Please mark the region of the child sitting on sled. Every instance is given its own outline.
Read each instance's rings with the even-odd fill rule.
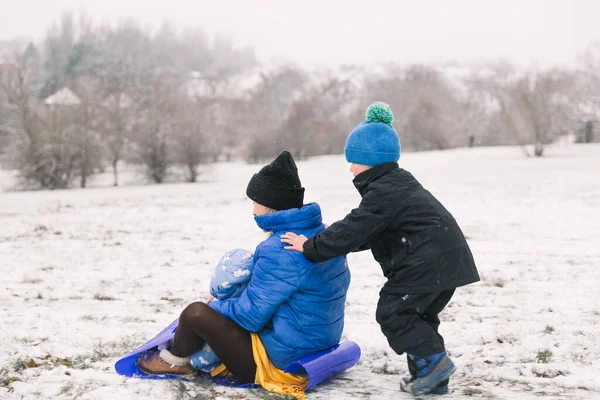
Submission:
[[[308,375],[284,372],[286,367],[303,358],[330,348],[339,343],[343,332],[346,294],[350,281],[350,274],[345,257],[338,257],[326,262],[312,263],[303,256],[285,251],[281,242],[281,237],[286,231],[311,236],[324,230],[320,206],[316,203],[304,204],[304,189],[301,185],[296,165],[290,153],[285,151],[251,178],[245,193],[254,202],[252,213],[258,228],[271,234],[254,249],[251,279],[238,298],[215,301],[190,303],[181,313],[171,345],[164,349],[143,353],[136,360],[137,367],[147,375],[161,375],[194,376],[197,370],[191,365],[190,357],[208,343],[222,363],[225,370],[215,369],[210,374],[219,377],[228,372],[239,384],[258,384],[268,390],[304,398],[304,390],[309,384]]]

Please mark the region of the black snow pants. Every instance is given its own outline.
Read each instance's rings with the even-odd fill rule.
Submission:
[[[444,340],[438,331],[440,323],[438,315],[445,307],[453,296],[455,289],[432,293],[403,294],[395,293],[388,287],[384,287],[381,291],[376,313],[376,319],[388,341],[391,348],[398,354],[406,353],[416,356],[421,357],[445,351]]]

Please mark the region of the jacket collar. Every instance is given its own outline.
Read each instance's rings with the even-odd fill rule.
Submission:
[[[255,221],[260,228],[266,231],[280,232],[285,230],[306,229],[313,229],[321,225],[322,221],[321,210],[317,203],[310,203],[305,205],[300,209],[296,208],[280,211],[270,214],[266,214],[255,217]]]
[[[370,183],[377,180],[382,176],[393,170],[398,169],[399,167],[397,162],[388,162],[376,166],[358,175],[354,178],[353,183],[358,190],[361,195],[365,194]]]

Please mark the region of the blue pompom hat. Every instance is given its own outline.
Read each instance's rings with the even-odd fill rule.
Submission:
[[[365,117],[365,121],[362,122],[351,132],[346,141],[345,148],[345,155],[346,159],[349,163],[373,166],[388,162],[397,162],[400,157],[400,142],[397,131],[391,126],[393,119],[393,115],[389,105],[381,102],[376,102],[368,106]]]

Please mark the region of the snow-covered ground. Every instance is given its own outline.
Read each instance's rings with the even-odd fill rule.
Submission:
[[[225,251],[236,246],[251,249],[265,237],[252,220],[251,203],[245,196],[246,183],[259,166],[236,163],[215,165],[203,175],[203,183],[148,186],[105,187],[53,192],[0,192],[0,338],[0,399],[126,399],[130,398],[173,399],[204,398],[250,399],[277,398],[261,390],[241,390],[217,387],[207,382],[156,381],[128,379],[116,375],[112,367],[115,360],[162,329],[190,302],[205,298],[214,264]],[[482,276],[482,282],[459,289],[443,316],[442,330],[451,356],[459,368],[452,381],[450,398],[537,399],[600,399],[600,145],[573,145],[548,149],[548,156],[540,159],[525,158],[518,148],[467,149],[402,155],[401,165],[409,170],[451,210],[467,235]],[[373,315],[383,278],[379,267],[366,252],[349,256],[353,279],[348,295],[345,337],[359,343],[364,353],[359,364],[339,378],[308,393],[310,399],[411,399],[410,395],[398,392],[399,377],[406,372],[404,359],[390,351]],[[360,201],[342,156],[316,158],[298,165],[308,200],[320,202],[327,223],[342,217]],[[9,186],[4,173],[1,188]]]

